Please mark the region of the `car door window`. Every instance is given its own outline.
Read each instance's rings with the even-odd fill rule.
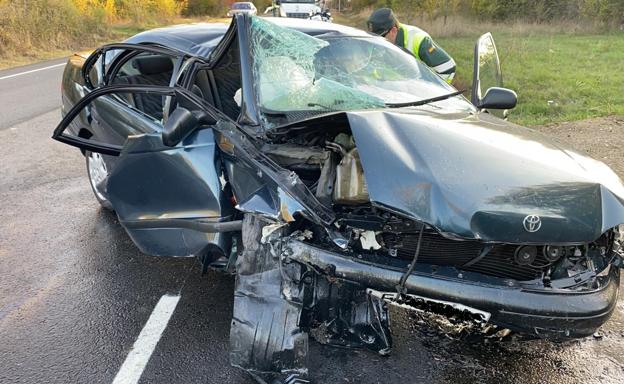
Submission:
[[[110,84],[117,85],[147,85],[170,86],[174,65],[174,59],[167,55],[148,52],[142,52],[127,58],[115,73],[111,74]],[[158,121],[162,121],[164,114],[165,96],[142,93],[125,94],[119,99],[123,102]]]
[[[161,46],[120,43],[105,46],[97,50],[87,58],[82,66],[82,83],[75,78],[71,80],[85,86],[86,95],[81,100],[72,100],[73,105],[55,131],[53,138],[84,150],[118,156],[127,138],[131,135],[162,133],[164,123],[167,119],[167,111],[174,108],[177,104],[174,79],[186,62],[187,56],[183,53]]]
[[[89,67],[88,71],[88,75],[85,82],[88,88],[93,89],[106,85],[106,79],[105,74],[108,73],[111,68],[112,63],[114,63],[116,58],[118,58],[121,53],[128,53],[128,50],[120,49],[109,49],[98,52],[97,50],[93,55],[97,55],[96,61],[92,63],[86,62],[84,65]]]

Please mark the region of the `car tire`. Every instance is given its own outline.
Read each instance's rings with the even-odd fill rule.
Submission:
[[[113,211],[113,208],[105,193],[101,187],[108,177],[108,170],[101,154],[89,151],[85,151],[85,157],[86,161],[87,173],[92,190],[97,200],[103,208]]]

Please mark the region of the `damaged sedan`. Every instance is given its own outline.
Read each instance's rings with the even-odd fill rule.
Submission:
[[[455,321],[468,321],[489,334],[509,330],[532,337],[575,338],[590,335],[608,319],[616,305],[622,261],[622,224],[624,220],[624,184],[607,166],[532,130],[495,117],[516,105],[516,93],[503,87],[495,44],[490,34],[482,35],[475,47],[474,82],[470,101],[411,55],[380,38],[353,28],[321,22],[262,18],[239,13],[230,24],[193,24],[146,31],[122,43],[103,46],[88,56],[74,55],[66,66],[63,81],[63,118],[52,137],[82,150],[93,192],[102,206],[113,211],[135,244],[146,254],[161,256],[195,256],[207,267],[235,274],[234,311],[230,334],[230,363],[251,373],[259,382],[305,382],[309,336],[325,344],[369,348],[385,356],[392,351],[388,304],[395,304]]]

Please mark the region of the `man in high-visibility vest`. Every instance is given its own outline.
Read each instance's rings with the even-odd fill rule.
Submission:
[[[388,8],[380,8],[373,12],[367,22],[369,32],[385,37],[388,41],[406,49],[430,67],[449,83],[451,83],[454,77],[456,69],[456,63],[450,55],[434,42],[428,33],[414,26],[399,23],[392,10]]]

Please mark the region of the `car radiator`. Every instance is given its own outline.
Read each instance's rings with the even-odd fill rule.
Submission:
[[[544,267],[539,267],[549,263],[540,253],[532,266],[522,266],[514,263],[514,255],[517,245],[495,245],[484,258],[468,266],[463,266],[479,256],[485,244],[475,241],[461,241],[448,239],[435,232],[424,232],[418,263],[445,266],[451,266],[461,270],[480,273],[491,276],[503,278],[509,278],[521,281],[531,280],[541,277]],[[418,240],[418,234],[414,233],[398,235],[386,233],[382,235],[384,242],[388,247],[396,246],[396,258],[412,261]]]

